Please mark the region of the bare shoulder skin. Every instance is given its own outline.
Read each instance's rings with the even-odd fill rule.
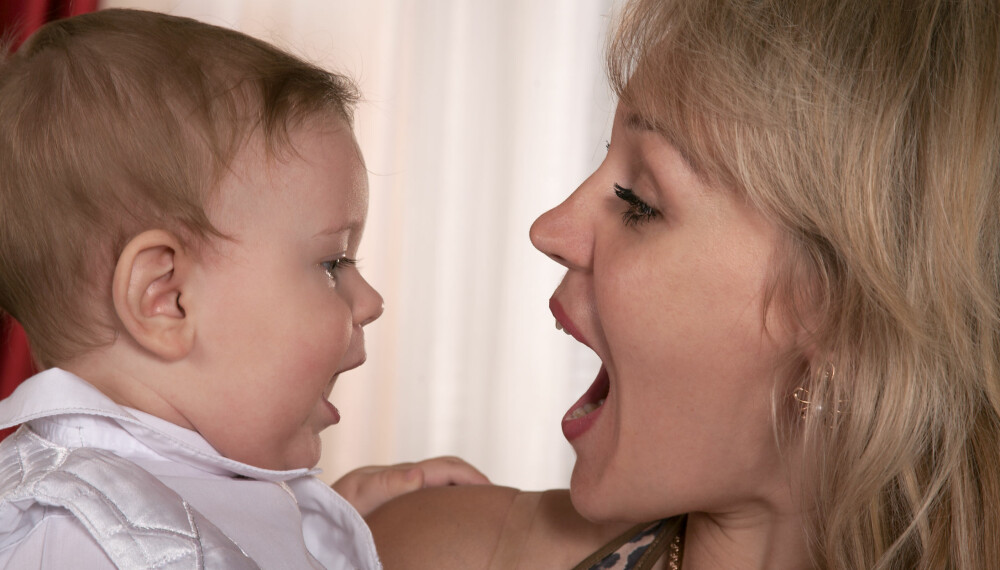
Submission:
[[[591,522],[584,518],[573,508],[568,489],[542,491],[536,515],[531,524],[531,532],[525,544],[518,568],[525,569],[548,569],[559,568],[570,569],[596,550],[634,525],[632,522],[599,524]]]
[[[518,491],[511,488],[485,485],[427,488],[403,495],[386,503],[371,513],[366,519],[372,531],[380,557],[386,570],[404,569],[413,570],[489,568],[489,561],[500,537],[508,511]]]
[[[512,488],[487,485],[425,488],[394,499],[370,514],[367,519],[386,570],[457,569],[481,568],[485,570],[498,563],[506,569],[535,569],[570,568],[608,541],[627,529],[630,523],[599,525],[585,520],[573,509],[567,489],[541,492],[522,492]]]

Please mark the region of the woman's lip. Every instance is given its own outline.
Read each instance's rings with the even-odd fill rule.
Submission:
[[[575,419],[564,419],[561,424],[562,431],[567,441],[572,442],[580,437],[590,430],[599,417],[604,407],[602,406],[598,408],[582,417]]]
[[[603,395],[606,399],[610,390],[608,373],[606,367],[602,366],[595,380],[585,393],[571,407],[564,416],[561,425],[563,433],[567,440],[571,442],[590,430],[599,417],[606,402],[602,402],[598,407],[582,417],[574,418],[569,417],[575,410],[589,403],[597,404],[600,399],[599,395]]]
[[[569,317],[559,301],[555,297],[551,297],[549,303],[549,308],[555,319],[559,322],[563,329],[580,342],[589,348],[594,349],[591,345],[579,331],[577,327]]]
[[[567,440],[571,442],[590,430],[601,414],[604,406],[600,406],[580,418],[569,418],[573,411],[587,403],[595,403],[598,399],[597,394],[609,392],[609,378],[606,368],[602,365],[597,377],[585,394],[566,412],[561,423],[562,430]],[[550,310],[558,323],[562,326],[564,331],[568,333],[578,341],[594,351],[593,347],[582,334],[556,298],[552,296],[549,303]]]

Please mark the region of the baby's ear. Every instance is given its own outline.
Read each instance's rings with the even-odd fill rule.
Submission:
[[[190,271],[190,254],[173,233],[162,230],[149,230],[138,235],[128,242],[118,260],[114,273],[112,291],[115,310],[125,329],[138,344],[150,352],[168,361],[180,360],[190,352],[194,338],[193,326],[185,311],[183,294]]]

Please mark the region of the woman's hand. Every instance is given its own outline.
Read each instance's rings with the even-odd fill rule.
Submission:
[[[392,498],[426,487],[433,487],[451,485],[465,485],[490,484],[489,479],[474,467],[460,458],[449,456],[443,456],[424,460],[416,463],[403,463],[387,466],[366,466],[351,471],[333,483],[332,488],[350,502],[358,511],[364,517]]]

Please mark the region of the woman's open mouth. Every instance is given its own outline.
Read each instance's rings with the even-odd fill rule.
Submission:
[[[571,441],[583,435],[597,421],[609,392],[610,386],[607,369],[602,365],[593,383],[584,394],[570,409],[562,420],[562,430],[567,440]]]
[[[580,399],[573,405],[563,418],[562,425],[564,436],[571,441],[588,431],[597,419],[608,395],[610,388],[609,376],[606,367],[602,364],[595,380]],[[553,297],[550,301],[550,309],[556,320],[556,328],[573,337],[583,344],[593,349],[585,337],[581,334],[558,301]]]
[[[593,384],[574,406],[564,418],[570,420],[579,419],[592,412],[604,404],[607,394],[609,386],[607,373],[606,369],[602,366]]]

